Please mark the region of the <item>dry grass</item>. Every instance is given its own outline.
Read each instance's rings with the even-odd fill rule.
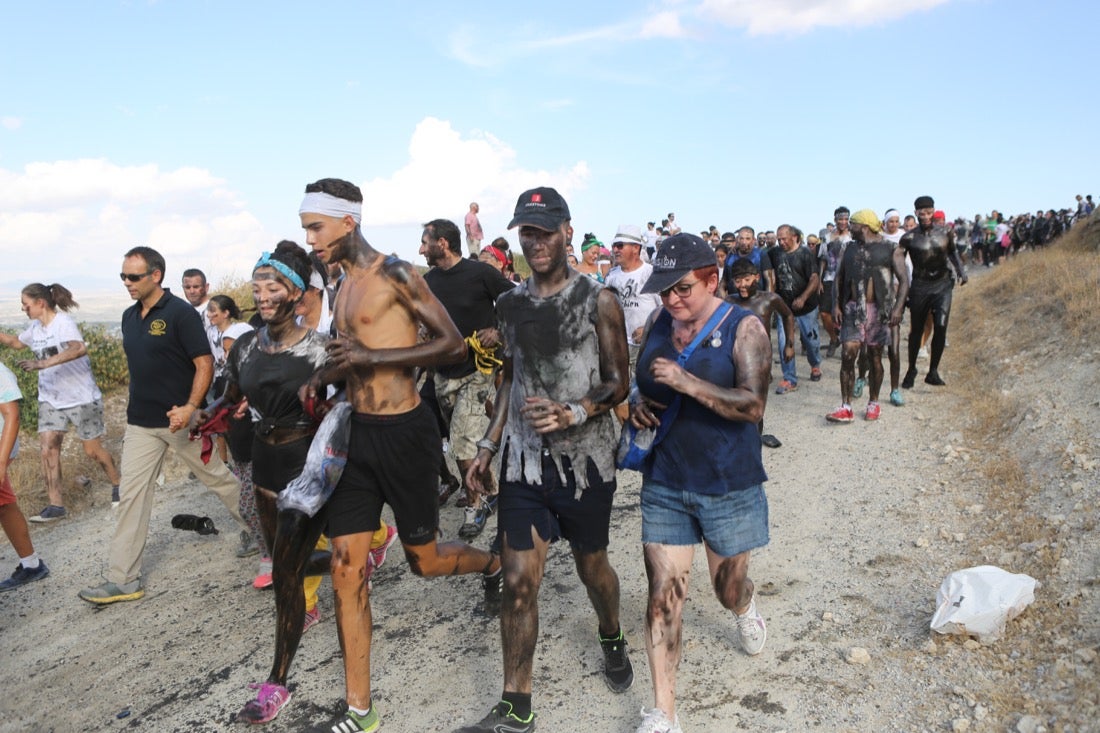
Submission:
[[[1057,526],[1035,509],[1051,486],[1042,479],[1062,458],[1054,451],[1044,452],[1037,440],[1054,438],[1028,424],[1039,415],[1049,414],[1056,405],[1039,403],[1058,391],[1030,388],[1069,377],[1083,368],[1081,357],[1094,349],[1100,332],[1100,218],[1092,218],[1043,251],[1022,253],[957,291],[951,333],[951,360],[962,367],[959,385],[966,396],[968,436],[976,442],[975,453],[986,458],[981,468],[985,481],[985,526],[977,527],[986,546],[1017,557],[1015,570],[1043,580],[1045,587],[1027,613],[1030,633],[1021,633],[1015,640],[1021,661],[1011,661],[1003,655],[988,655],[989,664],[1004,671],[1005,684],[990,701],[1003,712],[1064,710],[1096,697],[1096,688],[1086,689],[1086,680],[1074,679],[1059,691],[1034,685],[1037,677],[1063,663],[1068,650],[1051,643],[1056,639],[1081,639],[1081,623],[1094,627],[1097,620],[1081,618],[1079,597],[1058,572],[1064,545]],[[1058,415],[1068,433],[1081,424],[1071,415]],[[1072,409],[1087,410],[1086,402],[1078,401]]]

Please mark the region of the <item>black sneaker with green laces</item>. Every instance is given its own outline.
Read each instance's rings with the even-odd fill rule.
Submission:
[[[531,713],[526,720],[522,720],[513,713],[512,704],[502,701],[497,703],[486,717],[477,724],[458,729],[455,733],[533,733],[535,729],[535,713]]]
[[[624,692],[631,687],[634,677],[632,666],[627,653],[627,643],[621,629],[617,635],[610,639],[606,639],[598,633],[598,639],[604,654],[605,663],[604,676],[605,682],[612,691],[618,693]]]

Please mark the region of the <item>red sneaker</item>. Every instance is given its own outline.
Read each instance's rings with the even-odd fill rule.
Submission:
[[[778,385],[775,391],[776,394],[780,395],[795,391],[798,389],[797,383],[793,383],[783,379]]]
[[[880,405],[876,402],[869,402],[865,412],[865,419],[869,421],[879,419],[880,415]]]
[[[827,421],[838,423],[849,423],[853,421],[854,417],[852,409],[847,406],[841,406],[831,413],[825,416]]]

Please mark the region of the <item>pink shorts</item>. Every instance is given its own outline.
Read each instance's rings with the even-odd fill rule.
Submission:
[[[0,506],[5,506],[9,504],[13,504],[17,502],[17,498],[14,494],[9,477],[6,474],[0,484]]]

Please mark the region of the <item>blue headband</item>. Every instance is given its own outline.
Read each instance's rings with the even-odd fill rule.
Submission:
[[[300,290],[304,292],[306,288],[302,278],[284,263],[272,258],[270,252],[263,252],[261,257],[253,268],[253,273],[258,268],[266,266],[274,268],[285,277]]]

